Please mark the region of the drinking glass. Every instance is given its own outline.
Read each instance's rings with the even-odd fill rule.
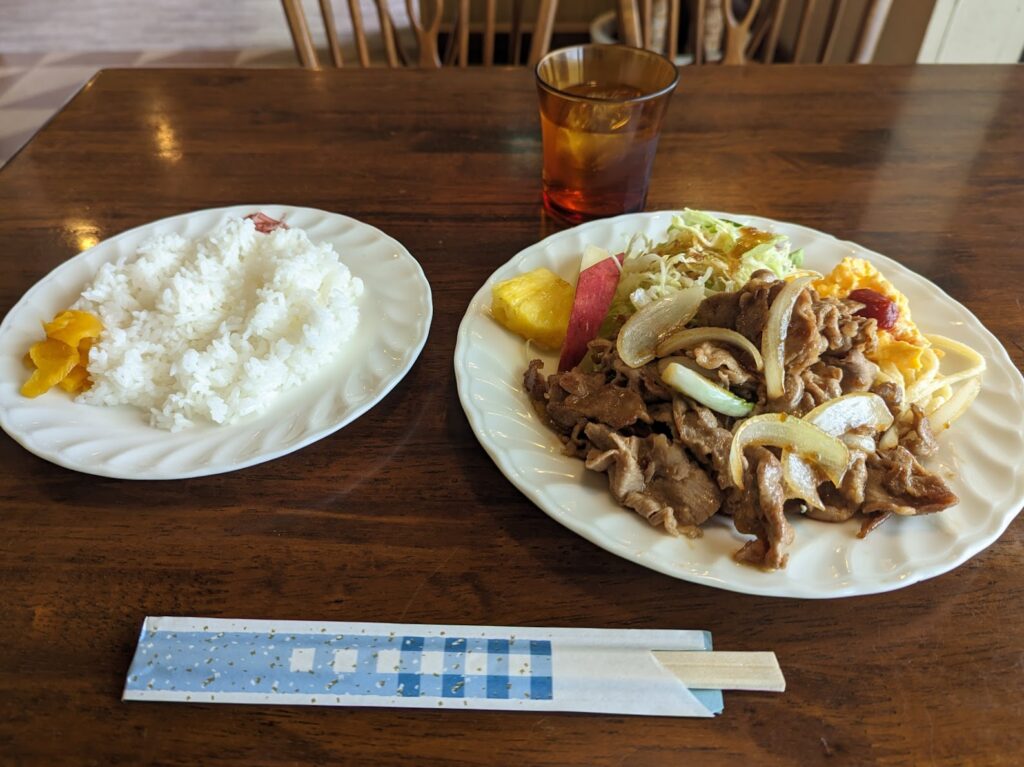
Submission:
[[[627,46],[591,44],[554,50],[542,59],[536,68],[543,146],[543,199],[546,209],[571,223],[642,210],[646,201],[649,180],[664,113],[679,77],[675,64],[657,53]]]

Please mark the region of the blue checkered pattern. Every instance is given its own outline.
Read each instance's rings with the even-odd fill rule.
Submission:
[[[430,637],[419,636],[274,634],[179,632],[151,631],[142,637],[128,677],[127,689],[184,691],[202,693],[236,692],[419,697],[553,700],[551,642],[510,638]]]

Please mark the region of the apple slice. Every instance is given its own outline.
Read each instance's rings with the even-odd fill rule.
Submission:
[[[576,366],[585,356],[589,342],[595,338],[612,302],[621,273],[620,266],[624,257],[624,252],[612,257],[607,250],[589,244],[583,251],[573,305],[558,368],[561,373]]]

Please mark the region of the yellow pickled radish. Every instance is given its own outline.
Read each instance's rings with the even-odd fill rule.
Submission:
[[[86,367],[90,351],[102,332],[103,326],[99,318],[87,311],[67,310],[57,314],[51,322],[42,323],[48,338],[31,346],[24,360],[27,367],[35,369],[20,391],[26,397],[38,397],[57,384],[65,391],[76,394],[88,389],[91,384]]]
[[[58,384],[61,389],[69,393],[76,394],[86,390],[92,385],[90,381],[87,369],[80,364],[74,367]]]
[[[103,325],[98,317],[88,312],[76,310],[66,310],[56,315],[53,321],[43,324],[47,337],[64,343],[69,346],[77,348],[82,341],[87,338],[93,339],[98,338],[103,329]]]
[[[79,362],[79,353],[76,349],[61,341],[49,339],[31,345],[29,352],[32,361],[37,368],[23,386],[21,392],[24,396],[33,398],[41,395],[65,378]]]

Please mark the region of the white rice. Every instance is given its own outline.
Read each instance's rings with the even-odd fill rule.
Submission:
[[[259,233],[250,219],[233,218],[205,237],[189,240],[175,234],[154,237],[141,244],[136,255],[103,266],[74,307],[99,315],[105,327],[100,339],[90,352],[88,369],[93,384],[77,401],[97,405],[131,405],[148,411],[151,425],[174,431],[205,421],[226,425],[263,411],[278,395],[305,382],[351,338],[360,320],[356,303],[364,288],[361,280],[352,276],[330,243],[314,244],[303,230],[280,228],[268,234]]]

